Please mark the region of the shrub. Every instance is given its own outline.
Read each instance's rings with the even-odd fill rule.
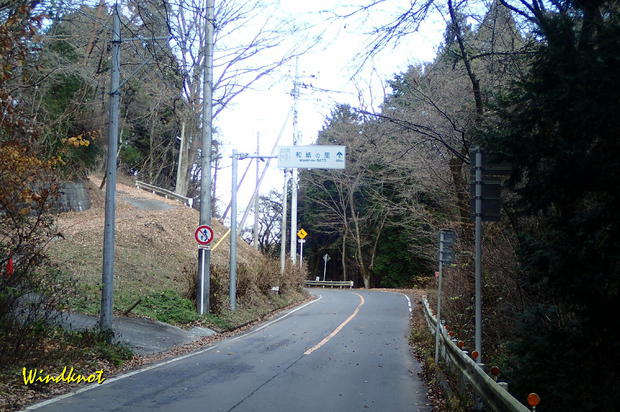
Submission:
[[[192,301],[181,296],[175,291],[171,290],[167,290],[162,292],[152,294],[144,298],[143,302],[139,304],[137,308],[139,312],[157,319],[163,322],[181,324],[189,323],[198,319],[198,315]]]
[[[13,141],[0,143],[0,350],[0,361],[7,362],[14,361],[35,350],[40,339],[48,334],[46,326],[55,315],[54,309],[64,308],[66,300],[71,294],[71,290],[64,274],[51,265],[44,252],[44,248],[56,235],[52,218],[49,211],[56,197],[56,187],[53,175],[53,162],[43,161],[33,150]]]

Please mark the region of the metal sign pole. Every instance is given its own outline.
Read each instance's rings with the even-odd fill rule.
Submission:
[[[326,273],[326,271],[327,259],[324,259],[324,266],[323,281],[325,281]]]
[[[478,148],[475,152],[475,349],[479,355],[476,363],[482,363],[482,335],[481,292],[481,265],[482,251],[481,247],[482,237],[482,151]]]
[[[299,266],[301,270],[303,266],[303,246],[305,242],[304,238],[299,240],[300,246],[300,259]]]
[[[324,280],[325,282],[326,274],[326,266],[328,261],[331,260],[331,259],[327,253],[323,256],[324,264],[323,282]]]
[[[201,315],[205,313],[204,310],[204,300],[203,296],[204,291],[205,269],[205,258],[206,254],[204,248],[199,248],[200,262],[201,263],[200,268],[199,297],[199,312]]]
[[[280,244],[281,248],[280,253],[280,270],[281,274],[284,274],[285,268],[286,252],[286,248],[287,220],[288,180],[288,175],[286,170],[283,170],[284,174],[283,195],[282,211],[281,228],[281,235]]]
[[[290,234],[291,238],[290,247],[290,258],[292,263],[295,264],[296,263],[297,251],[296,237],[297,229],[297,203],[298,199],[297,192],[298,188],[297,185],[298,175],[298,171],[295,167],[292,172],[291,195],[291,229]]]

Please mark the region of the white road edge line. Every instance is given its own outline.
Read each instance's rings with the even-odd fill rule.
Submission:
[[[412,315],[412,304],[410,299],[409,296],[403,293],[399,292],[386,292],[389,293],[396,293],[401,295],[405,297],[407,301],[408,309],[410,318]]]
[[[225,340],[217,344],[196,352],[191,353],[156,364],[150,365],[144,368],[137,370],[111,378],[106,379],[103,383],[89,385],[62,395],[31,405],[21,411],[25,411],[37,409],[90,390],[126,378],[163,366],[201,354],[212,350],[227,342],[231,342],[253,334],[271,325],[304,308],[322,299],[322,295],[319,295],[318,298],[311,301],[290,311],[279,317],[255,329],[234,338]]]

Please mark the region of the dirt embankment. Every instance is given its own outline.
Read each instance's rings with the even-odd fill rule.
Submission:
[[[199,222],[199,212],[180,203],[122,183],[117,183],[115,262],[114,278],[115,286],[115,310],[124,311],[137,300],[154,292],[172,289],[184,296],[191,296],[197,261],[197,244],[193,234]],[[87,312],[95,312],[99,304],[102,266],[102,253],[104,218],[104,191],[99,190],[100,178],[90,177],[90,190],[92,206],[88,211],[63,213],[57,216],[57,226],[64,237],[52,242],[49,248],[49,254],[74,280],[79,292],[79,298],[74,308]],[[296,284],[301,277],[300,273],[287,272],[284,277],[280,276],[278,263],[267,258],[239,238],[238,245],[238,298],[241,304],[259,305],[266,304],[270,297],[270,286],[282,286],[285,292],[300,293]],[[229,240],[227,237],[212,253],[212,301],[221,306],[226,298],[224,292],[228,287]],[[215,219],[212,225],[214,232],[214,246],[228,229]],[[161,210],[144,210],[145,205],[159,205]]]

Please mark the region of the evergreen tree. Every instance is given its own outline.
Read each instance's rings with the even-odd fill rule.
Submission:
[[[488,126],[486,145],[512,163],[516,167],[510,183],[519,197],[514,209],[521,214],[516,227],[520,240],[519,254],[527,305],[513,344],[515,370],[513,376],[515,388],[522,394],[534,390],[541,394],[546,410],[612,411],[620,409],[620,396],[614,388],[620,383],[615,366],[620,364],[620,343],[613,337],[620,327],[620,322],[615,314],[620,303],[620,218],[616,212],[620,209],[620,119],[618,115],[620,88],[620,22],[617,2],[592,1],[588,2],[564,2],[558,11],[535,16],[542,39],[528,79],[515,86],[500,108],[500,120]]]

